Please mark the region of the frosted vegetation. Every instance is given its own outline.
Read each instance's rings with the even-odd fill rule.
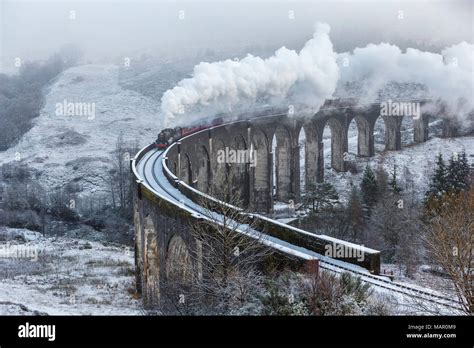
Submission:
[[[1,76],[0,101],[0,119],[3,144],[0,160],[0,225],[0,246],[14,244],[40,251],[37,262],[18,258],[0,258],[0,314],[138,314],[143,312],[133,290],[133,256],[130,252],[133,236],[128,161],[138,148],[153,140],[163,121],[157,117],[160,111],[158,96],[185,77],[195,63],[193,59],[176,63],[168,62],[156,68],[145,59],[129,70],[112,66],[83,65],[68,69],[52,60],[42,65],[31,65],[16,76]],[[430,125],[431,140],[421,145],[412,144],[411,120],[407,117],[402,127],[402,142],[406,148],[401,152],[383,152],[384,126],[381,120],[376,123],[375,136],[377,156],[367,161],[355,159],[357,132],[354,122],[349,129],[349,150],[353,164],[349,173],[337,173],[330,169],[330,140],[327,129],[324,134],[326,182],[334,184],[333,190],[319,190],[320,200],[329,192],[337,194],[314,208],[307,203],[296,213],[306,217],[299,220],[302,227],[366,245],[383,251],[383,269],[394,272],[400,281],[427,285],[427,278],[433,288],[443,288],[448,294],[453,295],[452,285],[445,270],[423,257],[421,242],[417,239],[422,223],[419,219],[430,178],[436,167],[436,156],[440,151],[448,161],[453,152],[467,151],[468,160],[472,162],[473,136],[451,139],[439,139],[440,125],[436,119]],[[223,301],[206,307],[201,304],[185,309],[190,314],[210,314],[220,310],[219,314],[398,314],[404,311],[399,300],[367,288],[351,277],[335,278],[325,274],[317,282],[309,269],[305,274],[282,274],[269,279],[254,277],[248,292],[237,301],[230,302],[223,293]],[[96,116],[94,120],[55,114],[56,103],[79,98],[95,101]],[[375,179],[378,186],[376,200],[364,195],[363,180],[368,193]],[[400,198],[407,209],[394,209]],[[216,60],[229,54],[211,53]],[[25,117],[17,120],[13,118],[20,110]],[[363,174],[367,167],[371,168],[373,176]]]
[[[134,296],[134,262],[132,249],[116,244],[95,242],[65,237],[44,237],[40,233],[27,230],[0,227],[0,314],[5,315],[116,315],[120,314],[135,315],[143,313],[140,303]]]

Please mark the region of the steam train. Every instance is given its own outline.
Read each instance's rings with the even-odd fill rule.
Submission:
[[[217,126],[222,124],[223,122],[222,118],[217,118],[208,123],[200,124],[187,127],[182,127],[168,128],[163,130],[159,133],[155,142],[155,147],[159,149],[166,149],[169,145],[178,140],[186,136],[197,132],[206,129]]]
[[[186,127],[182,127],[168,128],[163,130],[159,133],[155,142],[155,147],[159,149],[166,149],[169,145],[183,137],[199,131],[223,124],[223,118],[227,117],[225,112],[216,115],[217,117],[207,122],[197,124]],[[274,115],[287,114],[287,106],[278,106],[264,105],[264,106],[241,111],[241,112],[230,115],[233,120],[248,119],[249,115],[256,117],[261,117]]]

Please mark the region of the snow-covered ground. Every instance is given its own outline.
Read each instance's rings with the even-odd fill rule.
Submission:
[[[115,148],[118,136],[122,134],[126,146],[136,145],[142,147],[154,139],[162,124],[158,117],[159,101],[121,87],[119,83],[119,68],[112,65],[84,65],[65,70],[54,82],[47,91],[44,104],[30,131],[24,135],[15,147],[0,153],[0,165],[12,162],[25,164],[34,169],[39,182],[50,190],[73,181],[79,183],[83,189],[82,194],[105,193],[109,188],[108,170],[112,167],[111,155]],[[106,244],[67,237],[44,237],[35,232],[0,227],[0,314],[76,314],[93,315],[116,314],[142,314],[141,301],[134,298],[134,270],[133,251],[123,246]],[[70,113],[57,107],[68,103],[76,107],[81,103],[89,108]]]
[[[26,230],[0,227],[0,315],[35,315],[39,314],[60,315],[142,315],[141,302],[134,297],[134,263],[133,250],[122,247],[62,237],[44,237],[39,233]]]
[[[393,282],[399,284],[417,287],[424,289],[433,289],[434,292],[448,298],[458,300],[454,290],[453,283],[439,272],[435,272],[434,266],[424,265],[417,266],[410,278],[405,275],[404,268],[399,265],[393,264],[384,264],[382,266],[382,272],[393,274]],[[390,295],[391,298],[387,298],[396,309],[395,313],[403,315],[428,315],[432,314],[439,315],[463,315],[462,311],[449,307],[442,306],[437,304],[418,300],[414,298],[390,292],[385,292],[378,289],[376,293]]]
[[[410,278],[406,276],[404,267],[402,265],[382,263],[382,272],[388,273],[392,273],[394,277],[394,282],[401,283],[407,283],[427,288],[436,289],[442,293],[446,293],[448,297],[455,298],[455,293],[452,282],[446,277],[445,277],[441,271],[436,272],[435,266],[425,265],[418,265]]]
[[[40,112],[40,116],[35,119],[33,128],[25,134],[17,145],[4,152],[0,152],[0,165],[19,160],[40,172],[38,179],[46,188],[60,187],[72,181],[78,182],[83,187],[84,193],[102,192],[107,189],[107,171],[111,166],[110,153],[114,150],[119,134],[123,133],[124,140],[128,145],[137,142],[140,147],[152,141],[163,124],[157,116],[159,109],[159,100],[155,100],[119,86],[119,68],[111,65],[83,65],[66,70],[59,76],[46,95],[45,103]],[[71,116],[57,109],[58,103],[85,103],[94,111],[82,115],[78,112]]]
[[[430,124],[430,139],[424,143],[414,143],[412,122],[409,118],[405,118],[401,128],[402,142],[402,151],[385,151],[384,136],[384,124],[380,118],[375,125],[374,138],[376,155],[370,158],[357,157],[357,142],[358,133],[355,121],[351,122],[348,132],[348,153],[351,164],[356,166],[358,173],[344,172],[337,172],[331,168],[331,133],[328,125],[324,130],[323,136],[324,152],[324,179],[335,187],[341,202],[346,202],[351,191],[351,183],[358,187],[361,181],[364,169],[368,164],[375,172],[378,167],[382,166],[390,179],[396,166],[398,184],[404,189],[413,189],[418,199],[422,199],[428,187],[429,179],[435,168],[436,156],[441,153],[446,162],[456,153],[466,152],[469,163],[474,166],[474,135],[462,136],[455,138],[441,138],[437,136],[440,132],[441,125],[440,120],[433,120]],[[300,185],[303,193],[305,186],[305,135],[303,130],[299,136],[300,154]],[[288,202],[275,202],[274,209],[279,212],[288,212]],[[272,150],[275,154],[276,144],[275,137],[272,143]],[[275,166],[273,172],[273,180],[276,181]]]
[[[325,167],[325,180],[333,184],[341,197],[346,199],[351,189],[351,182],[355,185],[359,185],[364,168],[367,163],[374,170],[381,164],[390,177],[396,164],[398,181],[400,185],[408,184],[412,187],[418,198],[422,198],[428,188],[429,178],[435,167],[436,156],[441,153],[445,159],[449,159],[454,152],[460,153],[465,150],[470,163],[474,162],[474,136],[467,136],[463,137],[446,139],[438,138],[433,138],[426,142],[418,145],[414,145],[403,149],[403,151],[392,151],[377,154],[375,157],[368,159],[357,158],[357,164],[359,171],[357,174],[345,173],[338,173],[331,169]],[[330,164],[330,150],[326,154],[325,162]]]
[[[418,144],[413,142],[413,131],[410,120],[406,120],[402,126],[402,151],[384,151],[384,129],[383,122],[377,121],[374,135],[375,141],[376,155],[371,158],[356,157],[357,151],[357,129],[353,121],[348,133],[349,156],[351,163],[356,165],[358,172],[354,174],[348,171],[343,173],[334,171],[331,167],[331,134],[329,128],[326,128],[323,137],[324,148],[325,180],[334,185],[340,196],[342,202],[346,201],[351,189],[351,183],[358,186],[362,178],[362,173],[367,164],[375,171],[381,165],[390,177],[396,165],[397,179],[402,188],[406,185],[412,186],[418,198],[422,198],[428,187],[429,178],[435,168],[436,156],[441,153],[446,162],[455,153],[466,152],[468,160],[473,166],[474,162],[474,136],[465,136],[454,138],[442,138],[432,135],[427,142]],[[299,141],[301,146],[300,155],[300,162],[301,184],[304,188],[304,132]],[[440,122],[436,120],[430,124],[430,132],[436,131]]]
[[[48,189],[60,187],[70,182],[78,182],[83,188],[84,194],[105,192],[108,188],[108,170],[112,165],[110,155],[115,148],[117,138],[121,132],[126,143],[136,143],[141,147],[152,141],[162,126],[162,122],[158,117],[160,99],[155,100],[119,85],[119,69],[111,65],[85,65],[69,69],[60,75],[47,93],[45,103],[31,130],[23,136],[18,145],[0,154],[0,164],[18,161],[37,170],[39,181]],[[122,314],[142,314],[140,301],[134,298],[133,251],[123,247],[64,237],[44,237],[35,232],[0,227],[0,314],[83,314],[87,315]],[[396,163],[401,178],[410,178],[417,193],[421,195],[425,192],[427,181],[438,151],[448,157],[454,152],[466,151],[469,159],[473,160],[474,136],[451,139],[432,138],[427,143],[406,147],[403,151],[380,153],[367,161],[375,168],[380,162],[389,174]],[[343,201],[350,189],[350,181],[358,185],[366,160],[358,159],[359,174],[337,173],[328,167],[330,163],[330,140],[327,136],[324,140],[326,166],[325,170],[326,180],[334,184]],[[56,112],[57,105],[67,103],[93,103],[94,114],[72,116]],[[357,148],[357,130],[351,127],[349,138],[349,150]],[[287,209],[287,204],[280,204],[275,208],[284,214]]]

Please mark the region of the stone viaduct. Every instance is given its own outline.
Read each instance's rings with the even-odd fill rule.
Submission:
[[[322,109],[311,118],[300,118],[288,114],[287,110],[272,110],[272,116],[261,115],[244,122],[235,122],[225,126],[211,129],[207,132],[184,140],[168,154],[168,165],[180,179],[203,192],[215,192],[227,179],[237,189],[244,205],[255,211],[268,212],[272,210],[274,196],[272,192],[276,190],[275,199],[286,203],[290,199],[297,199],[300,195],[300,147],[298,141],[301,130],[305,132],[305,183],[310,184],[324,181],[324,156],[323,131],[327,125],[331,131],[331,167],[337,171],[346,171],[348,167],[348,129],[352,119],[356,122],[358,133],[357,155],[361,157],[371,157],[375,155],[374,140],[374,127],[378,118],[382,117],[385,127],[385,150],[402,150],[401,129],[403,116],[380,116],[380,104],[358,107],[353,105],[354,101],[331,100],[326,102]],[[255,155],[256,165],[249,163],[218,163],[218,153],[227,149],[246,150]],[[414,141],[420,143],[428,140],[428,123],[430,115],[422,114],[419,118],[413,120]],[[455,127],[446,122],[442,135],[451,136],[455,133]],[[276,138],[275,154],[272,153],[272,139]]]
[[[353,101],[330,100],[326,102],[319,112],[310,118],[300,118],[288,114],[286,110],[273,110],[241,116],[235,121],[207,129],[181,139],[165,152],[164,165],[170,171],[167,175],[168,181],[187,196],[191,197],[197,192],[212,194],[227,181],[243,200],[243,204],[253,211],[270,212],[273,206],[273,186],[277,187],[275,199],[285,202],[292,198],[297,199],[300,195],[300,151],[298,140],[302,128],[306,134],[305,150],[305,179],[307,184],[324,181],[323,131],[327,124],[331,130],[331,167],[338,171],[347,171],[348,129],[351,121],[355,120],[358,131],[358,156],[374,157],[374,127],[378,118],[382,117],[385,125],[385,146],[387,150],[400,150],[402,146],[401,137],[401,116],[380,116],[380,105],[356,106]],[[197,249],[196,242],[190,234],[190,225],[197,223],[195,215],[183,209],[172,198],[158,195],[146,183],[136,167],[155,148],[151,145],[140,151],[132,161],[132,170],[134,174],[134,197],[135,253],[137,269],[137,287],[148,303],[163,303],[162,290],[176,278],[185,284],[190,272],[203,272],[195,254]],[[286,225],[273,223],[267,219],[265,232],[317,252],[324,246],[324,239],[314,236],[304,236],[309,242],[300,236],[302,231]],[[256,163],[222,163],[218,160],[219,152],[226,149],[251,150],[255,155]],[[428,122],[430,115],[422,114],[420,118],[414,121],[414,142],[425,142],[428,138]],[[380,267],[379,252],[372,250],[374,256],[370,264],[362,266],[377,274]],[[455,126],[446,121],[443,134],[451,137],[455,132]],[[272,154],[272,139],[276,137],[276,151]],[[272,174],[275,159],[275,175]]]

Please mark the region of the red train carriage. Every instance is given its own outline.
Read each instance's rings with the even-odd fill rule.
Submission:
[[[216,118],[208,124],[204,124],[196,125],[188,127],[179,127],[164,129],[159,133],[155,142],[155,147],[159,149],[165,149],[173,142],[183,137],[205,129],[219,125],[223,123],[222,118]]]

